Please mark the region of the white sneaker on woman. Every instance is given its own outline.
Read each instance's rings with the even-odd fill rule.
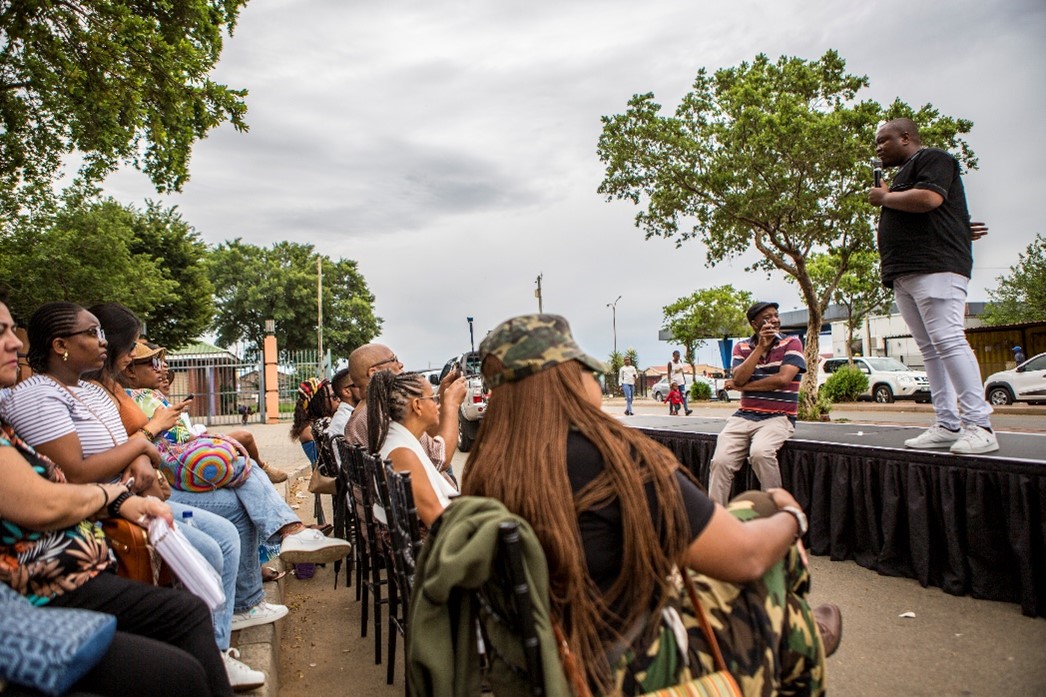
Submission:
[[[352,548],[350,542],[337,538],[328,538],[319,531],[311,528],[304,528],[298,532],[285,536],[282,541],[279,556],[285,562],[294,564],[301,563],[322,563],[331,562],[344,558],[350,553]]]
[[[255,626],[271,623],[283,618],[288,614],[289,609],[285,606],[263,601],[246,611],[232,614],[231,630],[236,631]]]
[[[255,689],[264,685],[267,679],[263,672],[254,670],[239,660],[239,653],[237,649],[231,648],[221,652],[230,684],[234,691],[246,691]]]
[[[950,447],[954,443],[959,440],[962,434],[960,430],[953,431],[944,427],[939,424],[935,424],[916,437],[905,440],[905,445],[910,448],[921,449],[944,448]]]
[[[995,433],[981,426],[969,424],[965,426],[961,436],[950,447],[950,452],[960,454],[979,454],[996,451],[1000,448]]]

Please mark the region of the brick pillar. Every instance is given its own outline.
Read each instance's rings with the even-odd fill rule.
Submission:
[[[273,334],[269,334],[264,338],[263,353],[265,393],[265,423],[272,424],[279,422],[279,377],[277,369],[277,340]]]

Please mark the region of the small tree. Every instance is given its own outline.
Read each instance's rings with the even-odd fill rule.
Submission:
[[[1033,242],[1029,244],[1024,253],[1018,255],[1018,262],[1011,267],[1008,275],[997,276],[998,287],[989,292],[990,303],[982,316],[986,324],[994,326],[1005,324],[1012,324],[1046,319],[1046,237],[1039,233]]]
[[[663,308],[664,316],[663,328],[671,331],[674,340],[685,347],[684,359],[691,367],[692,373],[696,373],[695,358],[697,349],[712,337],[733,336],[745,333],[750,328],[745,318],[745,309],[752,304],[752,295],[746,291],[738,291],[731,285],[722,285],[714,288],[699,290]]]
[[[820,395],[825,397],[833,403],[857,401],[858,397],[868,389],[869,385],[868,376],[855,366],[846,365],[841,367],[831,374],[820,389]]]

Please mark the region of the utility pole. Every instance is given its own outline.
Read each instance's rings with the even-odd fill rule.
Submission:
[[[474,318],[471,316],[466,317],[469,326],[470,340],[470,351],[475,352],[474,338],[473,327]]]
[[[535,296],[538,301],[539,314],[543,312],[542,305],[542,292],[541,283],[543,274],[539,274],[537,277],[536,282],[537,287],[535,291]]]
[[[323,324],[322,301],[322,258],[317,254],[317,328],[318,361],[320,377],[326,377],[326,370],[323,343]]]
[[[612,309],[613,342],[613,352],[616,356],[617,352],[616,327],[616,307],[617,303],[622,297],[620,294],[613,303],[609,303],[605,306]]]

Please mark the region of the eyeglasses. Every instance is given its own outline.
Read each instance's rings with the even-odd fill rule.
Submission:
[[[388,358],[372,364],[371,368],[374,368],[383,365],[391,363],[398,363],[399,361],[398,357],[394,354]]]
[[[416,398],[422,400],[432,400],[438,406],[440,403],[440,396],[436,394],[429,396]]]
[[[165,365],[163,361],[157,357],[154,356],[149,358],[138,359],[133,361],[134,365],[151,365],[152,369],[156,371],[160,371],[164,369]]]
[[[100,341],[106,341],[106,336],[104,330],[98,325],[84,329],[68,333],[60,336],[66,338],[78,335],[83,335],[94,336]]]

